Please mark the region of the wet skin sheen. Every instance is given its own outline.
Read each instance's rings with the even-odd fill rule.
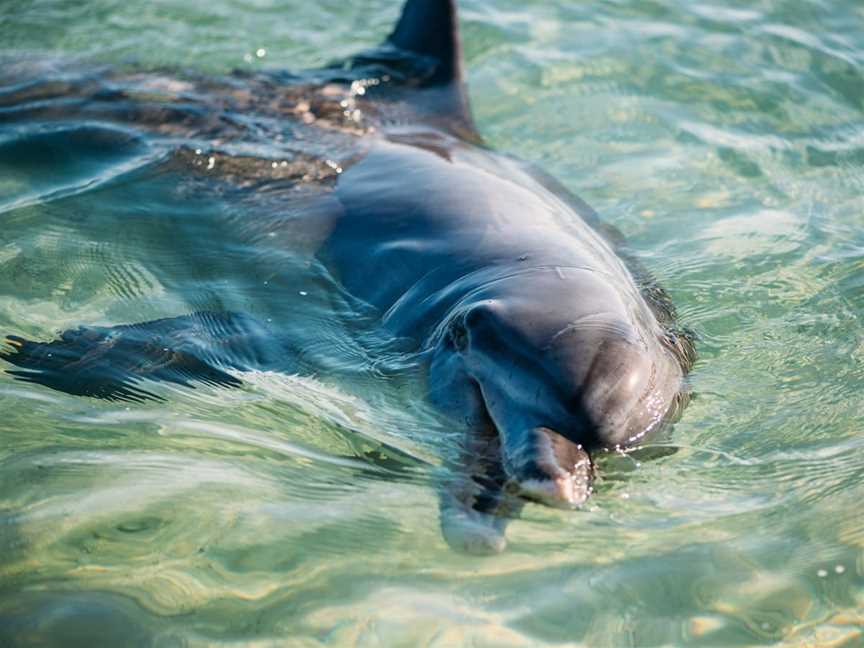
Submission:
[[[679,401],[683,369],[669,331],[663,328],[629,272],[607,242],[580,217],[595,218],[589,207],[515,160],[427,128],[403,129],[376,140],[367,156],[341,174],[335,191],[344,210],[321,253],[352,293],[377,306],[392,334],[420,339],[429,353],[429,398],[473,439],[484,436],[499,440],[503,471],[478,490],[496,502],[503,496],[496,488],[555,505],[580,505],[591,491],[590,452],[598,448],[630,448],[658,429]],[[451,538],[455,543],[480,542],[477,538]],[[463,501],[478,497],[476,493],[462,494]]]

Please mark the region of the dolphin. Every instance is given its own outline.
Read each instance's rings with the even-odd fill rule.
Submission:
[[[423,361],[428,399],[462,438],[459,466],[441,490],[441,527],[446,540],[457,549],[479,554],[500,552],[506,544],[504,526],[526,500],[564,508],[580,507],[592,492],[595,453],[610,449],[627,450],[651,438],[679,415],[688,398],[684,380],[696,357],[691,336],[677,324],[672,300],[637,261],[626,253],[622,236],[558,181],[529,164],[487,147],[475,125],[466,91],[455,0],[408,0],[394,29],[383,44],[330,67],[298,76],[239,74],[226,81],[197,78],[167,85],[142,75],[112,78],[110,92],[94,77],[35,92],[40,102],[25,102],[26,88],[6,97],[16,119],[88,117],[88,123],[121,123],[173,139],[176,159],[191,155],[177,140],[212,137],[214,151],[206,167],[217,166],[229,180],[255,189],[276,181],[298,190],[284,196],[284,216],[264,223],[229,222],[234,235],[259,246],[302,245],[334,275],[348,296],[372,307],[387,334],[410,341]],[[125,401],[157,398],[141,384],[144,379],[190,385],[197,382],[228,388],[243,384],[231,369],[289,369],[291,353],[264,323],[244,313],[205,311],[155,321],[106,327],[84,326],[45,344],[10,335],[3,355],[16,377],[74,394]],[[282,162],[259,159],[238,145],[250,137],[236,114],[258,115],[261,124],[291,123],[291,132],[309,143],[307,153]],[[66,100],[56,109],[44,98],[52,92]]]

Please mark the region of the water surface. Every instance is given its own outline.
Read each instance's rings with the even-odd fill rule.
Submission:
[[[165,162],[179,144],[114,124],[11,119],[7,103],[0,107],[0,331],[44,340],[81,324],[122,324],[207,310],[238,310],[286,323],[304,337],[314,377],[248,374],[243,390],[157,386],[166,402],[115,403],[75,397],[0,376],[0,645],[130,645],[643,646],[862,645],[864,618],[864,333],[864,9],[857,0],[762,0],[757,2],[464,0],[461,5],[469,84],[479,129],[491,144],[544,166],[626,234],[634,251],[669,289],[685,323],[698,333],[700,358],[691,379],[695,400],[662,444],[678,450],[661,458],[607,457],[591,507],[574,514],[530,505],[510,527],[508,552],[483,560],[455,554],[440,539],[435,488],[451,439],[423,401],[416,362],[376,335],[373,316],[334,296],[332,278],[292,253],[250,261],[246,250],[229,245],[214,225],[278,209],[278,200],[249,199]],[[2,59],[35,75],[108,66],[222,75],[232,70],[313,68],[377,42],[388,32],[399,8],[391,1],[278,3],[265,0],[141,3],[44,1],[0,6]]]

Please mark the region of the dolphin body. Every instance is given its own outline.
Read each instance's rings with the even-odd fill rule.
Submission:
[[[408,0],[397,26],[383,45],[308,77],[248,78],[223,84],[199,81],[188,95],[217,97],[187,112],[168,90],[161,101],[133,90],[149,83],[138,77],[113,94],[88,82],[55,90],[68,97],[55,115],[44,101],[18,112],[27,116],[61,118],[75,112],[107,122],[120,122],[176,137],[211,133],[220,114],[248,111],[289,120],[313,130],[322,153],[317,159],[276,164],[235,153],[220,154],[219,167],[235,181],[281,180],[301,189],[286,200],[284,221],[235,225],[238,234],[259,245],[304,245],[333,273],[350,296],[375,307],[388,334],[412,340],[425,362],[429,399],[464,437],[459,471],[441,490],[441,524],[446,539],[454,547],[479,554],[502,550],[505,522],[525,499],[563,507],[580,506],[592,491],[592,453],[605,449],[627,449],[647,440],[678,414],[687,399],[683,381],[695,358],[691,339],[676,326],[674,309],[667,295],[633,259],[627,259],[620,235],[556,180],[525,163],[487,148],[475,128],[465,90],[454,0]],[[137,384],[143,378],[186,384],[196,381],[228,387],[241,384],[229,369],[286,368],[288,353],[254,317],[234,312],[201,312],[174,318],[114,327],[81,327],[45,344],[10,335],[4,359],[19,367],[17,377],[71,393],[111,399],[142,399],[154,396]],[[232,142],[230,128],[222,126],[219,143]]]

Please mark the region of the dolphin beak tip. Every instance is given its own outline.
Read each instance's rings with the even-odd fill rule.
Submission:
[[[541,503],[551,507],[570,510],[579,508],[586,502],[592,491],[590,484],[587,480],[581,478],[577,475],[569,474],[565,476],[546,479],[531,479],[523,481],[510,481],[507,486],[508,492],[529,500]]]

